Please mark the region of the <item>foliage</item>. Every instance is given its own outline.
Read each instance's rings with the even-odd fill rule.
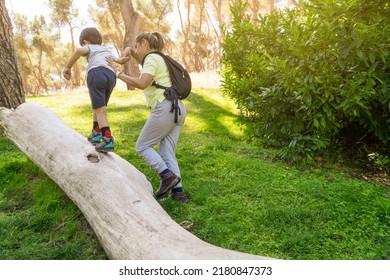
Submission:
[[[222,29],[224,25],[230,25],[231,15],[229,11],[229,2],[218,0],[198,0],[196,1],[177,1],[178,22],[177,31],[175,34],[176,40],[169,45],[169,47],[177,47],[175,58],[180,57],[180,60],[189,72],[203,72],[209,70],[220,69],[220,61],[222,49],[221,44],[223,40],[223,34]]]
[[[191,201],[186,205],[170,199],[160,201],[161,205],[177,222],[203,240],[218,246],[249,253],[285,259],[360,259],[373,260],[390,258],[390,200],[387,196],[388,188],[378,183],[349,177],[351,170],[329,165],[322,166],[306,165],[299,169],[274,159],[278,150],[259,148],[255,142],[245,140],[244,129],[249,123],[237,123],[238,113],[233,102],[217,90],[195,89],[190,98],[185,100],[188,114],[177,149],[177,156],[181,168],[184,186]],[[106,258],[92,232],[79,211],[60,189],[13,145],[0,135],[0,150],[2,154],[0,165],[0,259],[102,259]],[[116,153],[127,160],[146,175],[156,190],[159,184],[158,175],[145,164],[135,151],[135,142],[149,114],[148,109],[144,105],[144,96],[140,91],[126,92],[114,91],[108,106],[108,115],[116,143]],[[65,123],[80,133],[88,135],[92,125],[89,96],[84,93],[27,98],[31,102],[36,102],[56,112]]]
[[[124,34],[122,34],[122,30],[125,30],[124,24],[121,15],[118,0],[95,0],[96,5],[89,7],[89,12],[94,21],[98,23],[98,27],[97,27],[101,34],[104,42],[108,42],[112,44],[119,55],[124,49],[123,45],[124,43]]]
[[[25,93],[34,95],[46,93],[51,89],[61,89],[61,81],[60,77],[62,67],[65,63],[65,59],[62,48],[56,44],[60,39],[59,31],[55,32],[53,24],[48,24],[43,16],[37,17],[30,21],[24,16],[16,14],[14,18],[14,42],[17,50],[18,58]]]
[[[98,25],[98,28],[103,37],[103,41],[112,43],[118,53],[122,53],[125,47],[124,45],[125,25],[122,18],[119,0],[95,0],[95,5],[89,7],[90,15]],[[171,26],[168,16],[172,11],[173,3],[169,0],[160,1],[154,0],[140,1],[136,0],[133,4],[136,10],[141,12],[142,16],[142,31],[158,30],[164,34],[169,33]]]
[[[69,27],[72,27],[72,21],[76,18],[78,17],[79,13],[73,2],[73,0],[49,0],[47,4],[51,7],[52,11],[50,16],[55,24],[59,26],[69,25]]]
[[[88,17],[82,17],[73,0],[49,0],[46,4],[50,7],[49,19],[46,14],[38,16],[32,21],[28,21],[26,16],[15,14],[12,18],[14,29],[14,38],[25,92],[29,95],[45,94],[62,89],[77,87],[85,84],[85,67],[81,66],[81,60],[75,63],[71,80],[67,81],[61,78],[62,69],[78,42],[78,34],[86,25],[91,23],[98,28],[102,35],[104,44],[108,43],[119,55],[123,52],[124,48],[133,44],[124,40],[126,33],[148,31],[159,31],[166,35],[165,52],[180,61],[189,70],[198,72],[220,68],[221,44],[222,38],[221,25],[229,25],[231,16],[229,10],[228,2],[219,0],[202,0],[193,2],[188,6],[182,1],[158,0],[126,0],[131,2],[140,16],[139,26],[131,26],[126,30],[120,9],[119,0],[95,0],[93,5],[88,7]],[[43,39],[33,45],[33,38]]]
[[[377,140],[386,145],[390,140],[390,72],[389,68],[390,52],[390,6],[388,1],[345,0],[313,0],[302,4],[300,8],[274,12],[266,16],[259,16],[258,21],[253,22],[248,14],[243,13],[246,4],[240,0],[231,8],[234,17],[232,30],[227,30],[223,59],[223,89],[237,102],[240,109],[252,119],[256,134],[264,137],[269,143],[287,147],[285,152],[310,158],[318,151],[335,144],[339,140],[343,139],[350,143],[362,138]]]
[[[170,0],[136,0],[136,5],[137,9],[141,11],[147,20],[144,22],[142,30],[145,31],[154,30],[158,30],[164,34],[168,34],[172,26],[169,20],[169,16],[172,12],[174,3]],[[153,7],[152,9],[149,7]]]

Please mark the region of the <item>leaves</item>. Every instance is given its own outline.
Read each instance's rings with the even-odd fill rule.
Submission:
[[[282,146],[290,142],[290,148],[297,147],[296,136],[305,148],[298,151],[311,156],[317,151],[331,145],[340,131],[344,129],[353,130],[359,127],[355,134],[361,134],[361,129],[384,143],[390,141],[388,137],[390,112],[388,106],[390,101],[388,68],[390,35],[389,6],[385,1],[348,0],[343,2],[330,0],[321,1],[317,0],[305,3],[303,9],[294,9],[276,12],[260,18],[258,24],[250,22],[250,18],[243,15],[245,3],[238,1],[232,9],[234,20],[233,30],[227,33],[224,45],[225,52],[223,58],[223,90],[236,100],[251,100],[247,103],[239,103],[241,108],[246,114],[256,118],[253,123],[260,135],[272,142]]]

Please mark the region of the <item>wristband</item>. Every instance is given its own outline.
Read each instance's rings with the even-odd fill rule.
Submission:
[[[116,69],[115,74],[118,79],[119,76],[122,72],[118,70],[117,71]]]

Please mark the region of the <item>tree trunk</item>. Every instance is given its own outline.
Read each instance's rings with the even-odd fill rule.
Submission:
[[[177,5],[179,16],[181,28],[181,33],[183,34],[184,40],[182,43],[182,49],[181,60],[187,70],[187,71],[191,72],[192,70],[192,65],[195,63],[191,63],[191,59],[189,58],[193,56],[189,54],[192,52],[191,47],[189,43],[189,38],[192,24],[191,23],[191,5],[190,0],[186,0],[187,10],[187,16],[186,18],[187,22],[185,23],[183,18],[182,15],[181,9],[181,5],[180,1],[177,1]]]
[[[270,13],[273,13],[276,9],[276,7],[275,0],[270,0],[269,4],[270,8]]]
[[[204,242],[174,222],[153,197],[151,185],[144,175],[129,163],[114,153],[97,153],[85,137],[79,134],[68,127],[52,111],[33,103],[24,103],[15,110],[0,108],[0,127],[6,136],[18,146],[27,156],[53,179],[81,210],[95,232],[102,246],[110,259],[265,259],[267,258],[224,249]],[[39,133],[32,126],[40,128]]]
[[[125,24],[125,30],[124,47],[132,47],[135,42],[135,38],[140,31],[141,30],[141,26],[144,20],[144,16],[139,13],[135,10],[131,0],[120,0],[119,2],[121,14]],[[138,63],[135,59],[131,58],[129,62],[125,64],[124,71],[127,75],[134,76],[139,76],[140,72],[138,67]],[[133,88],[128,85],[128,89],[135,89]]]
[[[260,10],[260,5],[259,0],[253,0],[252,3],[252,22],[257,25],[258,23],[258,18]]]
[[[24,102],[24,92],[18,64],[15,48],[13,41],[12,26],[8,13],[5,6],[4,0],[0,0],[0,107],[15,108]]]
[[[292,3],[293,4],[298,7],[300,5],[300,1],[298,0],[290,0]]]
[[[81,83],[80,82],[81,76],[80,69],[78,61],[76,61],[73,66],[73,72],[72,79],[74,88],[75,87],[80,87]],[[71,40],[71,47],[72,53],[76,50],[76,46],[74,38],[74,31],[73,33],[74,27],[71,21],[69,21],[68,25],[69,25]]]

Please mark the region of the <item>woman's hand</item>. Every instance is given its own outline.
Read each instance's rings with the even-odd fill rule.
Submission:
[[[117,78],[118,78],[121,73],[121,71],[117,69],[115,63],[114,64],[115,60],[111,57],[106,57],[106,59],[105,57],[106,61],[110,67],[112,67],[113,70]]]
[[[106,61],[111,68],[113,68],[114,72],[118,71],[117,70],[117,68],[114,62],[114,59],[110,56],[105,58],[106,60]]]

